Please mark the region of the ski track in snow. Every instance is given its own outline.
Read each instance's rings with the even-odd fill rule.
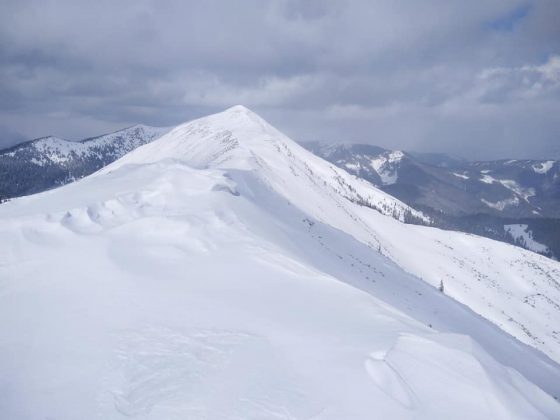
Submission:
[[[56,190],[14,200],[0,207],[0,311],[0,409],[6,419],[63,418],[122,419],[365,419],[377,415],[397,419],[442,418],[559,418],[560,406],[549,395],[560,395],[560,366],[543,354],[558,358],[559,337],[551,335],[558,322],[558,264],[529,252],[481,238],[404,224],[397,220],[408,208],[402,203],[307,153],[242,106],[180,127],[154,143],[144,146],[94,175]],[[444,278],[445,294],[435,288]],[[548,291],[538,300],[534,290]],[[529,294],[532,305],[522,301]]]

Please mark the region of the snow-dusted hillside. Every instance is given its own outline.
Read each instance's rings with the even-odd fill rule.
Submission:
[[[427,154],[387,150],[376,146],[361,144],[327,144],[313,142],[304,144],[309,150],[353,174],[369,181],[413,206],[429,208],[455,216],[478,214],[486,214],[503,217],[559,217],[560,161],[518,160],[468,161],[437,154]]]
[[[137,125],[112,133],[87,139],[77,142],[73,142],[50,136],[37,139],[0,151],[0,200],[39,192],[68,183],[92,173],[138,147],[154,140],[171,130],[167,128],[150,127],[143,125]]]
[[[250,111],[238,106],[219,114],[184,124],[156,141],[139,148],[95,174],[58,189],[1,204],[0,210],[0,331],[0,410],[6,418],[276,419],[461,418],[559,418],[560,406],[550,395],[560,396],[559,367],[560,352],[554,330],[560,323],[558,307],[558,263],[520,249],[481,238],[401,223],[405,217],[424,217],[397,200],[307,152]],[[444,294],[437,289],[443,279]]]
[[[560,167],[560,162],[553,161],[520,160],[468,161],[441,154],[428,154],[387,150],[373,145],[361,144],[330,144],[312,142],[302,144],[314,153],[353,174],[370,182],[379,188],[431,217],[433,225],[446,229],[467,232],[514,244],[556,259],[560,259]],[[530,246],[532,242],[524,241],[508,225],[528,225],[526,230],[541,246]]]
[[[41,138],[14,147],[2,154],[6,156],[15,157],[23,157],[29,154],[37,153],[33,162],[37,165],[62,164],[77,158],[90,158],[105,159],[109,156],[116,159],[140,146],[150,142],[168,132],[170,128],[151,127],[139,124],[116,132],[75,142],[66,140],[51,136]]]

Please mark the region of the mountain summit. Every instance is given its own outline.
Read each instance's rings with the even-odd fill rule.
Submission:
[[[0,204],[0,337],[0,390],[0,410],[6,418],[201,419],[366,419],[378,415],[398,419],[467,418],[526,419],[559,418],[560,408],[554,398],[560,395],[560,341],[556,330],[560,320],[560,264],[531,252],[480,237],[403,223],[409,218],[424,220],[427,216],[304,149],[248,109],[240,106],[178,126],[153,142],[137,148],[96,173],[63,187]]]
[[[283,134],[259,116],[244,106],[238,105],[217,114],[195,120],[178,126],[157,140],[137,149],[99,172],[106,173],[126,165],[154,163],[170,160],[183,162],[190,167],[202,169],[218,169],[230,171],[251,171],[263,183],[295,204],[319,219],[330,218],[338,222],[348,219],[349,225],[354,225],[357,215],[350,216],[344,205],[348,201],[367,206],[402,221],[411,218],[428,221],[427,217],[391,196],[352,176],[346,172],[316,156]],[[327,199],[335,206],[322,211],[315,204]]]

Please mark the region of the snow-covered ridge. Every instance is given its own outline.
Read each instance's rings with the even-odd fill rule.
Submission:
[[[305,207],[310,212],[322,220],[320,209],[314,208],[309,193],[329,197],[333,200],[339,202],[342,196],[349,201],[374,208],[383,214],[392,216],[402,221],[410,217],[429,223],[429,219],[420,212],[413,209],[393,197],[350,175],[346,172],[316,156],[287,137],[256,114],[242,106],[238,105],[220,113],[186,123],[177,127],[156,141],[138,149],[100,171],[104,173],[124,165],[159,161],[171,158],[183,161],[195,168],[208,168],[252,170],[272,188],[282,193],[296,205]],[[299,180],[294,183],[286,182],[293,177]]]

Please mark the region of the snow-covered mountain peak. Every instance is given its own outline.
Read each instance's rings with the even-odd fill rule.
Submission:
[[[239,104],[232,106],[223,111],[223,114],[232,114],[243,115],[241,114],[250,115],[258,115],[245,106],[240,104]]]
[[[153,144],[142,148],[130,154],[114,165],[134,163],[151,163],[169,158],[182,160],[195,167],[223,167],[227,161],[227,167],[248,168],[247,161],[260,149],[271,147],[260,144],[266,142],[271,143],[279,140],[284,136],[256,114],[239,104],[222,112],[198,119],[179,125]]]

